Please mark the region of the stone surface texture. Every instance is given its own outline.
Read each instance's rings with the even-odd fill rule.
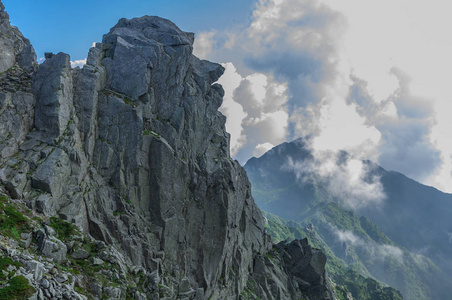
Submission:
[[[11,84],[0,92],[0,181],[12,198],[25,202],[29,208],[46,216],[57,216],[77,225],[84,234],[99,242],[100,255],[94,259],[96,265],[106,262],[119,266],[118,281],[125,273],[146,272],[148,279],[143,293],[136,292],[136,299],[244,299],[249,282],[254,282],[263,299],[328,299],[328,291],[316,288],[317,284],[326,282],[324,256],[301,241],[285,247],[283,259],[271,265],[265,257],[273,247],[265,231],[264,220],[251,195],[250,184],[244,170],[229,154],[229,136],[225,129],[225,117],[218,111],[224,94],[222,87],[215,83],[224,72],[222,65],[198,59],[192,54],[194,35],[182,31],[169,20],[147,16],[130,20],[122,19],[89,52],[86,65],[82,68],[71,69],[68,54],[46,55],[46,61],[39,66],[33,65],[36,58],[32,47],[16,28],[9,25],[8,17],[0,1],[0,73],[20,70],[17,85]],[[41,254],[60,264],[69,257],[67,245],[41,231],[38,235]],[[88,288],[102,298],[126,299],[123,288],[102,288],[93,284]],[[85,250],[72,250],[72,258],[82,259],[90,256]],[[40,279],[39,264],[29,264],[35,275]],[[271,283],[258,275],[266,274],[274,279]],[[53,295],[50,288],[40,292]]]

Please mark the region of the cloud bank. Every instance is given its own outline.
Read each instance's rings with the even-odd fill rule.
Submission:
[[[224,74],[218,82],[223,85],[225,92],[223,104],[220,110],[227,118],[226,127],[231,136],[231,154],[243,164],[252,156],[260,156],[273,147],[287,140],[289,116],[287,106],[288,97],[287,92],[287,85],[275,81],[273,77],[260,73],[254,73],[244,77],[237,73],[236,69],[232,63],[228,63],[224,65],[226,69]]]
[[[287,162],[281,169],[294,171],[301,183],[309,182],[326,188],[331,195],[344,206],[351,209],[356,210],[366,207],[372,207],[379,208],[386,197],[379,177],[373,173],[374,165],[363,163],[363,160],[354,159],[344,152],[322,151],[317,151],[312,159],[306,159],[302,161],[295,161],[289,157]]]
[[[251,18],[240,30],[202,33],[194,49],[202,58],[230,62],[226,66],[230,79],[219,79],[229,94],[221,110],[228,118],[227,129],[231,134],[232,154],[242,163],[252,156],[261,155],[264,150],[287,140],[292,140],[300,136],[311,139],[310,145],[316,156],[321,157],[323,152],[346,150],[356,159],[372,159],[387,169],[401,172],[421,182],[452,192],[452,137],[449,132],[452,127],[452,119],[449,115],[452,110],[452,94],[448,80],[451,67],[452,37],[448,32],[452,23],[445,13],[444,3],[437,0],[433,3],[422,1],[386,0],[370,3],[357,0],[345,1],[321,0],[261,0],[256,5]]]
[[[70,61],[71,65],[72,68],[81,67],[83,67],[86,63],[87,59],[86,58],[81,60]]]
[[[371,256],[378,259],[383,260],[388,257],[394,258],[400,261],[403,261],[403,251],[399,248],[395,246],[387,244],[378,244],[374,242],[366,241],[361,238],[350,231],[346,230],[341,230],[336,227],[331,226],[331,230],[333,234],[339,242],[355,247],[363,249],[371,254]]]

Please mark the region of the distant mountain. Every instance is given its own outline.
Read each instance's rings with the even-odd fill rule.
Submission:
[[[311,228],[323,244],[320,248],[340,259],[349,267],[365,276],[372,276],[402,291],[406,299],[447,299],[452,292],[452,281],[450,275],[452,271],[452,244],[450,240],[452,229],[452,195],[440,192],[436,189],[421,184],[397,172],[390,172],[370,162],[364,162],[372,167],[372,176],[379,177],[386,197],[380,205],[363,207],[353,211],[343,205],[344,201],[330,191],[327,182],[317,181],[299,180],[303,170],[297,170],[298,174],[286,167],[289,161],[305,162],[314,158],[301,139],[290,143],[284,143],[274,148],[259,158],[253,158],[248,161],[245,167],[252,185],[252,192],[256,202],[261,209],[291,221],[291,228]]]

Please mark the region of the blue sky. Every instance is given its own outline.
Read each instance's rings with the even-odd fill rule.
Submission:
[[[259,156],[276,145],[303,136],[310,136],[309,145],[318,160],[314,170],[324,176],[336,173],[331,160],[339,150],[347,150],[354,158],[346,170],[350,185],[367,174],[359,160],[370,159],[387,169],[401,172],[412,178],[445,191],[452,192],[452,118],[452,91],[450,87],[452,63],[452,20],[449,16],[452,4],[442,0],[386,0],[374,1],[352,0],[270,0],[186,1],[152,0],[108,1],[104,0],[80,1],[2,0],[12,21],[33,44],[40,59],[45,51],[70,53],[72,61],[83,60],[93,42],[98,42],[121,17],[131,18],[146,15],[156,15],[170,19],[184,31],[196,33],[194,52],[198,57],[225,64],[226,72],[220,81],[226,92],[220,111],[227,116],[226,128],[231,135],[231,154],[243,164],[252,156]]]
[[[169,19],[185,31],[196,32],[206,30],[231,28],[251,18],[252,9],[255,1],[249,0],[215,1],[199,0],[186,1],[182,0],[171,1],[165,0],[131,0],[125,1],[113,0],[94,0],[90,1],[84,0],[66,0],[62,1],[54,0],[43,1],[39,0],[2,0],[5,6],[13,25],[19,26],[23,34],[31,40],[39,57],[43,57],[43,52],[58,52],[62,51],[70,54],[73,61],[85,58],[89,48],[93,42],[101,40],[103,34],[107,33],[116,23],[121,18],[131,18],[146,15],[155,15]]]

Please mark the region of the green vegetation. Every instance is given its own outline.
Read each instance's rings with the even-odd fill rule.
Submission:
[[[137,107],[138,105],[139,104],[135,101],[127,97],[126,95],[112,90],[106,89],[102,91],[104,95],[109,96],[115,96],[123,100],[125,104],[126,104],[133,107]]]
[[[257,296],[254,292],[254,288],[255,282],[251,280],[249,280],[248,279],[247,284],[244,290],[241,294],[241,295],[244,300],[260,300],[261,298]]]
[[[58,235],[59,238],[63,240],[68,240],[73,235],[77,233],[76,227],[72,224],[56,217],[51,217],[50,220],[50,226],[54,228],[54,229]]]
[[[2,256],[1,258],[0,256],[0,283],[3,285],[7,283],[9,277],[13,276],[14,274],[14,272],[6,272],[9,274],[7,274],[2,271],[7,271],[7,268],[11,265],[17,267],[23,266],[19,263],[14,261],[8,257],[6,257]]]
[[[18,211],[13,205],[7,203],[7,197],[1,194],[0,199],[0,233],[6,236],[8,236],[17,240],[20,240],[20,233],[27,231],[31,228],[28,223],[28,218],[24,216],[22,212]]]
[[[294,224],[280,223],[275,220],[269,221],[268,232],[278,240],[298,238],[297,234],[309,238],[310,243],[326,252],[329,258],[327,268],[332,277],[340,273],[343,268],[352,270],[365,277],[376,279],[401,291],[405,298],[414,300],[433,299],[449,299],[452,292],[452,271],[450,241],[446,236],[445,229],[450,227],[450,216],[452,212],[452,196],[412,180],[397,172],[388,172],[370,162],[364,162],[369,172],[366,181],[378,178],[384,190],[385,198],[379,205],[361,206],[352,213],[353,203],[347,198],[353,196],[333,192],[329,187],[335,178],[321,178],[307,168],[312,157],[312,153],[306,143],[301,139],[291,143],[285,143],[268,152],[259,158],[251,158],[244,167],[252,185],[253,197],[260,208],[283,218],[298,222]],[[338,157],[337,164],[348,158],[345,152]],[[295,163],[296,171],[288,164],[289,158]]]
[[[151,130],[147,129],[146,129],[143,131],[143,135],[153,135],[154,137],[161,138],[161,135]]]
[[[28,281],[25,277],[21,276],[17,276],[13,277],[16,271],[7,272],[7,268],[10,266],[13,266],[17,268],[23,266],[18,262],[14,262],[11,258],[4,256],[0,256],[0,284],[5,287],[0,288],[0,299],[4,300],[13,299],[27,299],[35,292],[34,288],[30,286]],[[7,274],[5,272],[6,270]]]
[[[90,262],[86,260],[77,260],[70,258],[71,264],[71,268],[73,269],[69,270],[69,271],[74,274],[83,274],[91,278],[96,278],[96,275],[101,271],[103,267],[101,266],[95,266]]]
[[[335,276],[336,285],[335,288],[336,293],[339,299],[347,299],[347,293],[349,290],[355,299],[370,300],[374,299],[389,300],[399,300],[403,299],[400,292],[396,291],[392,288],[383,286],[377,281],[371,278],[367,278],[354,271],[350,269],[339,275]]]
[[[331,229],[328,227],[328,232],[319,232],[316,226],[318,219],[322,220],[325,226],[331,225],[331,219],[325,218],[325,215],[338,218],[338,222],[351,228],[355,228],[357,232],[365,233],[360,223],[363,222],[368,226],[372,227],[367,221],[356,217],[354,214],[346,211],[342,215],[340,207],[330,203],[331,210],[323,208],[326,214],[313,213],[304,226],[296,222],[288,221],[271,214],[263,212],[268,221],[266,225],[267,232],[272,236],[275,243],[284,240],[300,239],[307,237],[312,247],[321,249],[328,257],[326,268],[330,276],[334,283],[333,287],[336,293],[337,298],[341,300],[347,300],[347,293],[350,293],[354,299],[366,300],[381,299],[390,299],[395,300],[402,299],[401,294],[393,288],[384,286],[383,284],[372,278],[365,265],[354,253],[352,248],[347,255],[351,255],[354,262],[349,265],[345,260],[348,257],[338,257],[335,252],[336,249],[330,248],[335,242],[326,243],[323,234],[329,235],[331,239],[335,239],[331,235]],[[387,237],[381,237],[378,232],[374,232],[375,235],[386,241]]]
[[[11,258],[5,256],[1,256],[3,257],[0,257],[0,270],[6,270],[8,266],[12,265],[13,266],[19,267],[22,266],[19,262],[16,262],[11,259]]]
[[[335,202],[321,202],[316,205],[310,205],[309,209],[298,215],[299,222],[288,221],[270,214],[264,213],[268,220],[267,231],[273,238],[275,242],[297,239],[308,237],[310,244],[326,253],[328,259],[326,268],[333,280],[359,299],[367,299],[362,295],[371,295],[370,291],[382,294],[390,294],[395,291],[382,288],[387,284],[399,290],[408,299],[446,299],[451,286],[447,276],[428,257],[410,252],[390,239],[375,223],[363,216],[359,216],[354,212],[346,210]],[[365,277],[376,281],[383,287],[375,289],[372,281],[364,281]],[[338,297],[344,294],[339,286]],[[357,280],[359,274],[362,278]]]
[[[0,299],[6,300],[13,299],[27,299],[35,293],[35,289],[31,286],[30,286],[28,281],[25,277],[21,276],[17,276],[12,278],[8,281],[8,285],[0,289]]]
[[[137,107],[138,105],[138,103],[137,102],[127,98],[123,98],[125,104],[126,104],[133,107]]]

